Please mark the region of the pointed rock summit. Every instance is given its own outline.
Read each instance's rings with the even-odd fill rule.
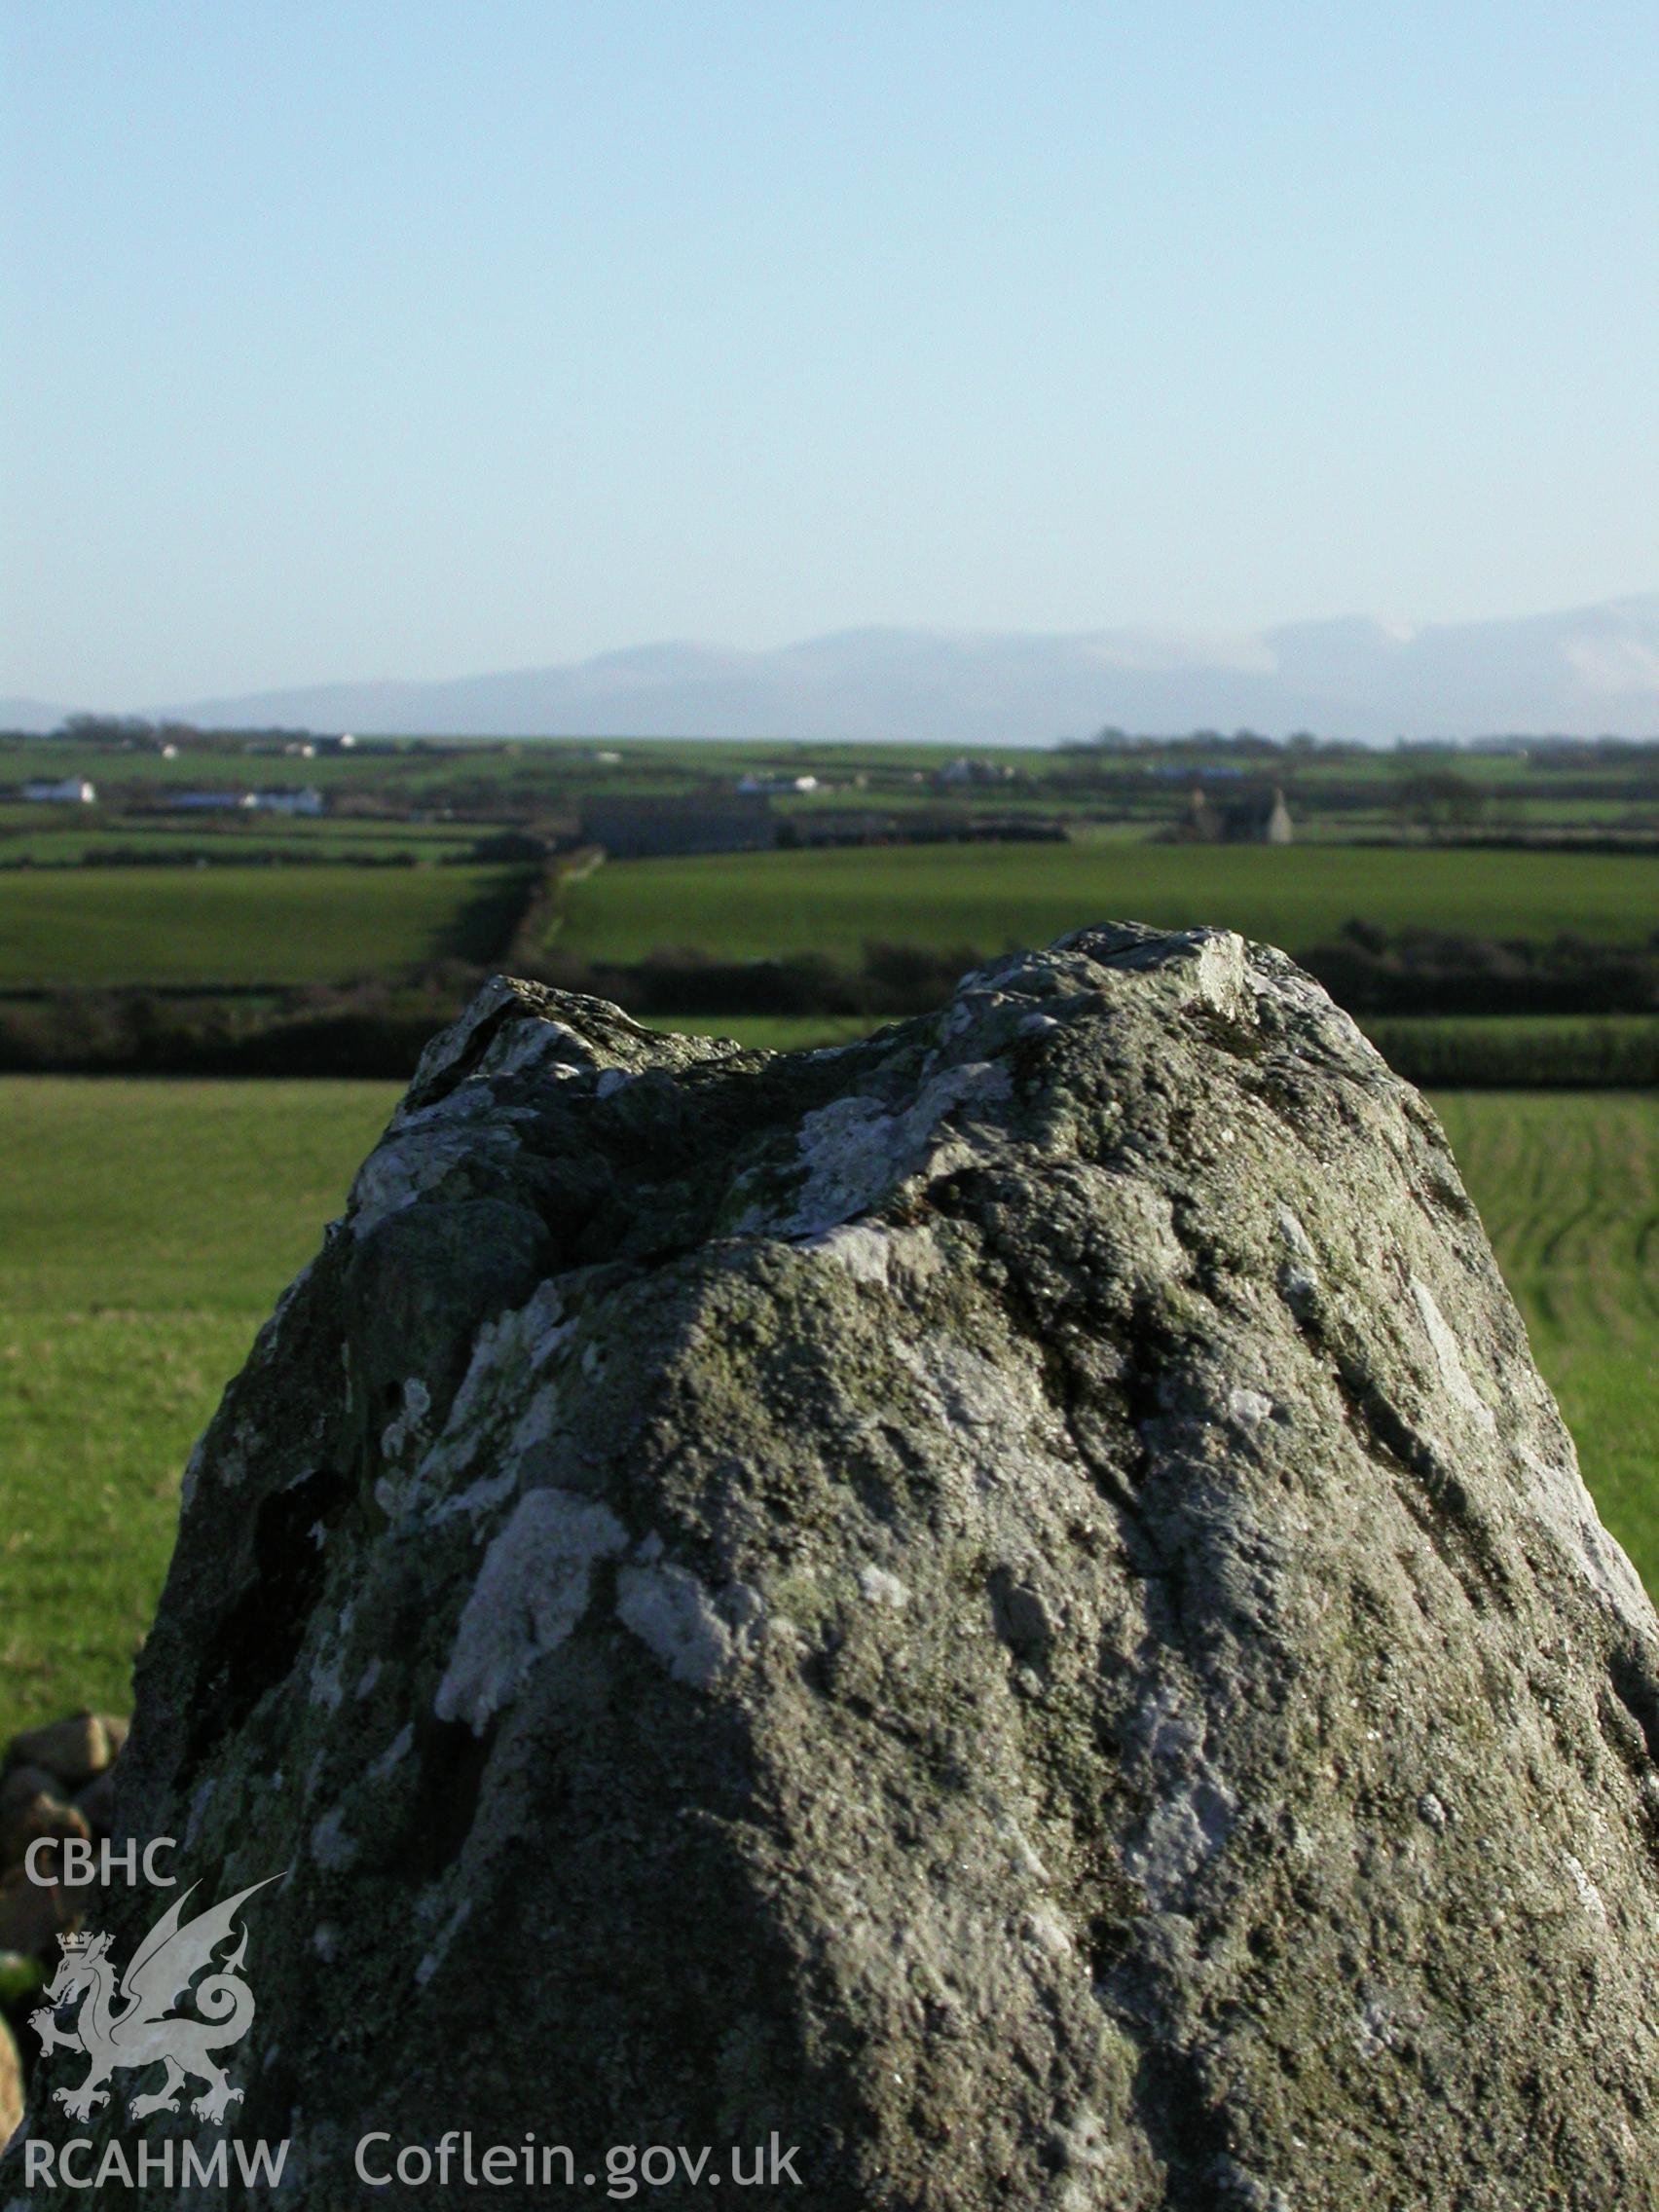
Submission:
[[[173,1567],[142,1659],[117,1818],[122,1834],[178,1838],[172,1868],[215,1899],[291,1868],[245,1909],[255,2023],[234,2059],[237,2136],[290,2141],[282,2203],[358,2204],[409,2145],[434,2161],[410,2204],[510,2200],[435,2163],[440,2138],[571,2154],[518,2202],[595,2202],[625,2157],[651,2204],[720,2204],[760,2157],[768,2202],[826,2212],[1478,2212],[1659,2206],[1659,1624],[1625,1558],[1602,1529],[1434,1116],[1290,961],[1226,934],[1104,926],[968,975],[945,1009],[837,1050],[778,1055],[644,1030],[608,1005],[498,979],[432,1048],[314,1263],[280,1302],[190,1464]],[[49,2062],[37,2070],[32,2131],[63,2138]],[[164,1899],[115,1903],[132,1943]]]

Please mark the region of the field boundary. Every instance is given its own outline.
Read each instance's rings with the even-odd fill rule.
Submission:
[[[516,972],[535,971],[562,931],[566,918],[565,901],[570,888],[593,875],[608,857],[602,845],[588,844],[550,858],[528,895],[524,908],[502,950],[503,963]]]

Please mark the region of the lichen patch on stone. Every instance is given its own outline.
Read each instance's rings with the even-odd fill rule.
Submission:
[[[1410,1283],[1411,1293],[1430,1341],[1448,1395],[1489,1434],[1495,1432],[1495,1417],[1469,1376],[1456,1340],[1427,1285],[1414,1276]]]
[[[587,1608],[593,1566],[625,1550],[628,1533],[606,1505],[552,1488],[528,1492],[489,1547],[460,1620],[456,1641],[433,1705],[440,1720],[463,1719],[477,1732],[516,1692],[535,1663],[572,1633]]]
[[[667,1562],[650,1566],[626,1565],[617,1575],[617,1616],[651,1652],[675,1680],[696,1689],[707,1689],[735,1654],[733,1634],[709,1592],[690,1571]]]

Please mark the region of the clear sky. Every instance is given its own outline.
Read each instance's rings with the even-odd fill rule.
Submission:
[[[0,0],[0,691],[117,707],[309,680],[467,674],[678,636],[754,646],[867,623],[1074,631],[1134,622],[1212,630],[1347,611],[1424,620],[1519,613],[1659,588],[1659,12],[1650,0],[1198,0],[940,1],[455,0]]]

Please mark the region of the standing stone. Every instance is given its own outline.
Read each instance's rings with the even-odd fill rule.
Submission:
[[[172,1571],[141,1660],[119,1818],[139,1838],[167,1833],[205,1901],[290,1868],[247,1909],[258,2015],[239,2061],[239,2137],[287,2138],[301,2201],[356,2203],[355,2141],[556,2144],[600,2177],[607,2146],[800,2147],[769,2201],[831,2212],[1596,2212],[1659,2205],[1659,1624],[1595,1511],[1433,1114],[1289,961],[1226,934],[1102,927],[966,977],[948,1008],[848,1048],[783,1057],[645,1032],[601,1003],[498,981],[433,1046],[317,1260],[280,1303],[192,1461]],[[708,2203],[707,2186],[656,2188],[651,2203]],[[423,2206],[484,2200],[429,2184]]]

